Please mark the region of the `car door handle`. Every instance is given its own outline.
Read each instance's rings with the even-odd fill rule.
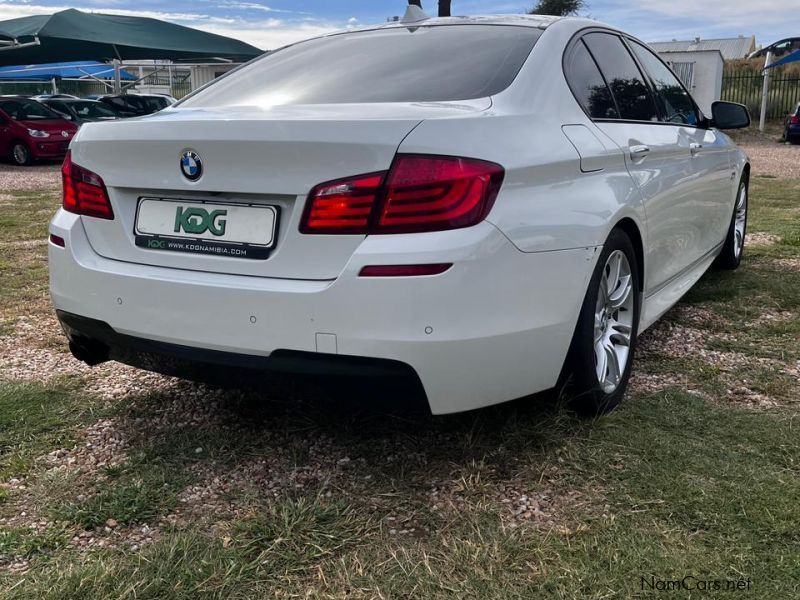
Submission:
[[[690,152],[693,157],[697,155],[703,148],[703,145],[699,143],[690,143],[689,146]]]
[[[629,149],[631,160],[640,160],[646,157],[650,152],[650,148],[645,145],[632,145]]]

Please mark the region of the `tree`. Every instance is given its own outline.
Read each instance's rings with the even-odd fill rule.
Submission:
[[[585,0],[539,0],[537,5],[528,11],[528,14],[563,16],[568,16],[577,14],[581,9],[585,8]]]

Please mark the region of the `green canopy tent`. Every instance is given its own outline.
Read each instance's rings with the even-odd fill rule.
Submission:
[[[231,62],[242,62],[260,55],[263,51],[238,40],[151,18],[87,13],[72,8],[49,15],[35,15],[0,22],[0,66],[88,60],[110,62],[137,60],[169,60],[175,62],[207,62],[219,59]]]

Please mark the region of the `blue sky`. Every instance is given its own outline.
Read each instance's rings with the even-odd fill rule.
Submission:
[[[334,30],[385,21],[386,17],[403,13],[406,0],[192,0],[188,2],[160,2],[153,0],[78,0],[72,2],[61,0],[0,0],[0,20],[33,14],[47,13],[70,7],[101,12],[152,16],[239,38],[266,49]],[[588,6],[585,15],[620,27],[647,41],[756,35],[759,43],[767,44],[783,37],[800,36],[800,21],[797,17],[797,0],[636,0],[587,0]],[[452,0],[454,14],[520,13],[533,4],[535,0],[517,2],[506,0]],[[436,0],[423,0],[423,4],[432,14],[436,9]]]

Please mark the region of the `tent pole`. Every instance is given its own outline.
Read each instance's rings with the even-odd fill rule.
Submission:
[[[113,59],[114,73],[114,94],[122,94],[121,73],[121,63],[119,59]]]
[[[771,72],[768,68],[772,61],[772,52],[768,51],[766,55],[763,87],[759,130],[764,133],[766,122],[766,118],[768,106]]]

